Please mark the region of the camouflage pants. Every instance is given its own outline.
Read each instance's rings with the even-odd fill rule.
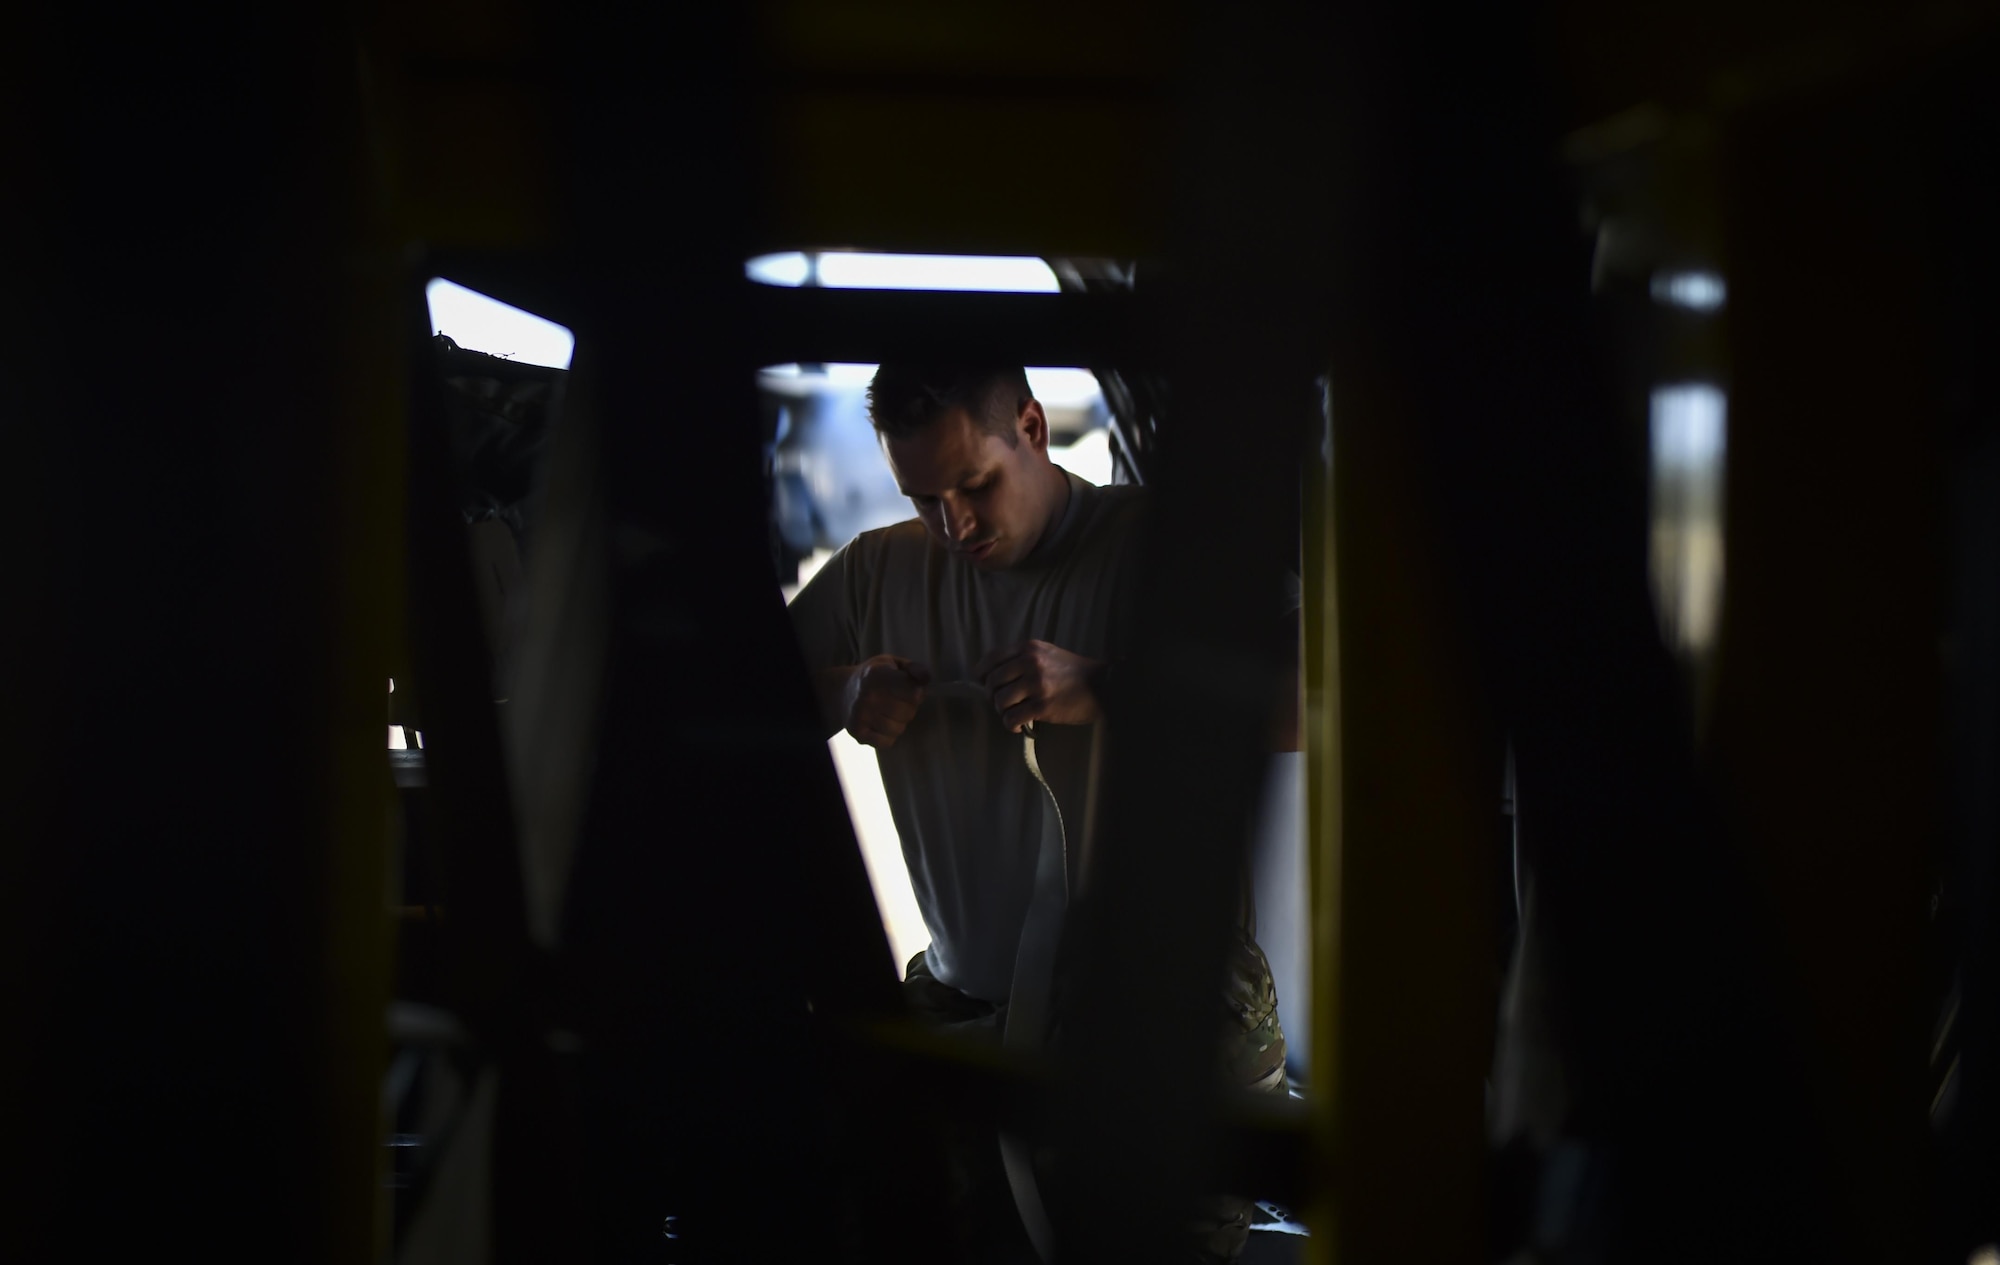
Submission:
[[[1278,1016],[1274,982],[1265,954],[1246,933],[1233,943],[1223,1000],[1224,1019],[1217,1066],[1224,1083],[1256,1092],[1285,1094],[1285,1041]],[[954,1224],[959,1228],[966,1260],[1033,1260],[999,1162],[992,1122],[959,1120],[948,1132]],[[915,1016],[927,1025],[998,1046],[1004,1031],[1007,1007],[965,995],[934,977],[922,952],[909,962],[903,987],[906,1001]],[[1189,1262],[1233,1262],[1247,1246],[1252,1199],[1219,1194],[1202,1200],[1189,1227]]]

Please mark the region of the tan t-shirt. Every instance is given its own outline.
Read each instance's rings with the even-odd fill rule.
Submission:
[[[927,965],[939,979],[973,996],[997,1002],[1009,995],[1016,950],[1030,900],[1045,817],[1043,793],[1024,764],[1021,738],[1007,731],[970,671],[986,654],[1033,638],[1094,659],[1117,660],[1126,645],[1142,493],[1137,487],[1098,487],[1070,473],[1071,496],[1058,525],[1028,559],[1005,571],[984,572],[951,556],[915,519],[861,535],[830,558],[789,607],[808,662],[815,671],[889,653],[927,664],[933,680],[917,716],[893,747],[877,756],[918,904],[932,936]],[[1074,842],[1085,818],[1091,726],[1037,726],[1037,757]]]

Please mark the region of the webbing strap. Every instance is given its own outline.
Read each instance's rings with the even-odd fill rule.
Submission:
[[[1033,893],[1017,951],[1007,1009],[1003,1042],[1006,1049],[1039,1052],[1047,1041],[1056,953],[1068,898],[1067,839],[1059,806],[1037,760],[1035,729],[1032,721],[1022,729],[1025,764],[1044,791],[1044,827],[1037,858]],[[1003,1167],[1029,1239],[1044,1262],[1053,1262],[1053,1229],[1033,1171],[1031,1152],[1024,1138],[1003,1129],[998,1139]]]
[[[1031,721],[1022,731],[1024,762],[1043,792],[1044,814],[1031,898],[1018,945],[1006,1010],[1002,1048],[1028,1055],[1041,1051],[1048,1041],[1055,960],[1068,899],[1067,835],[1058,802],[1037,760],[1035,725]],[[1053,1262],[1053,1229],[1033,1170],[1030,1146],[1024,1136],[1002,1129],[998,1142],[1004,1172],[1026,1233],[1043,1262]],[[931,694],[987,702],[990,696],[982,684],[953,679],[932,687]]]

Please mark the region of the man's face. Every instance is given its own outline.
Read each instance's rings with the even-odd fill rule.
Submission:
[[[1030,400],[1015,421],[1015,445],[985,429],[965,409],[952,410],[906,440],[884,437],[883,446],[899,486],[934,539],[960,559],[987,571],[1009,568],[1030,553],[1048,526],[1052,505],[1052,467],[1046,452],[1047,431],[1039,403]]]

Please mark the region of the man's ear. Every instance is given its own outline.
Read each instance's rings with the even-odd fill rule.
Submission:
[[[1040,402],[1030,397],[1022,406],[1016,421],[1017,433],[1034,451],[1045,452],[1048,446],[1049,434],[1047,419]]]

